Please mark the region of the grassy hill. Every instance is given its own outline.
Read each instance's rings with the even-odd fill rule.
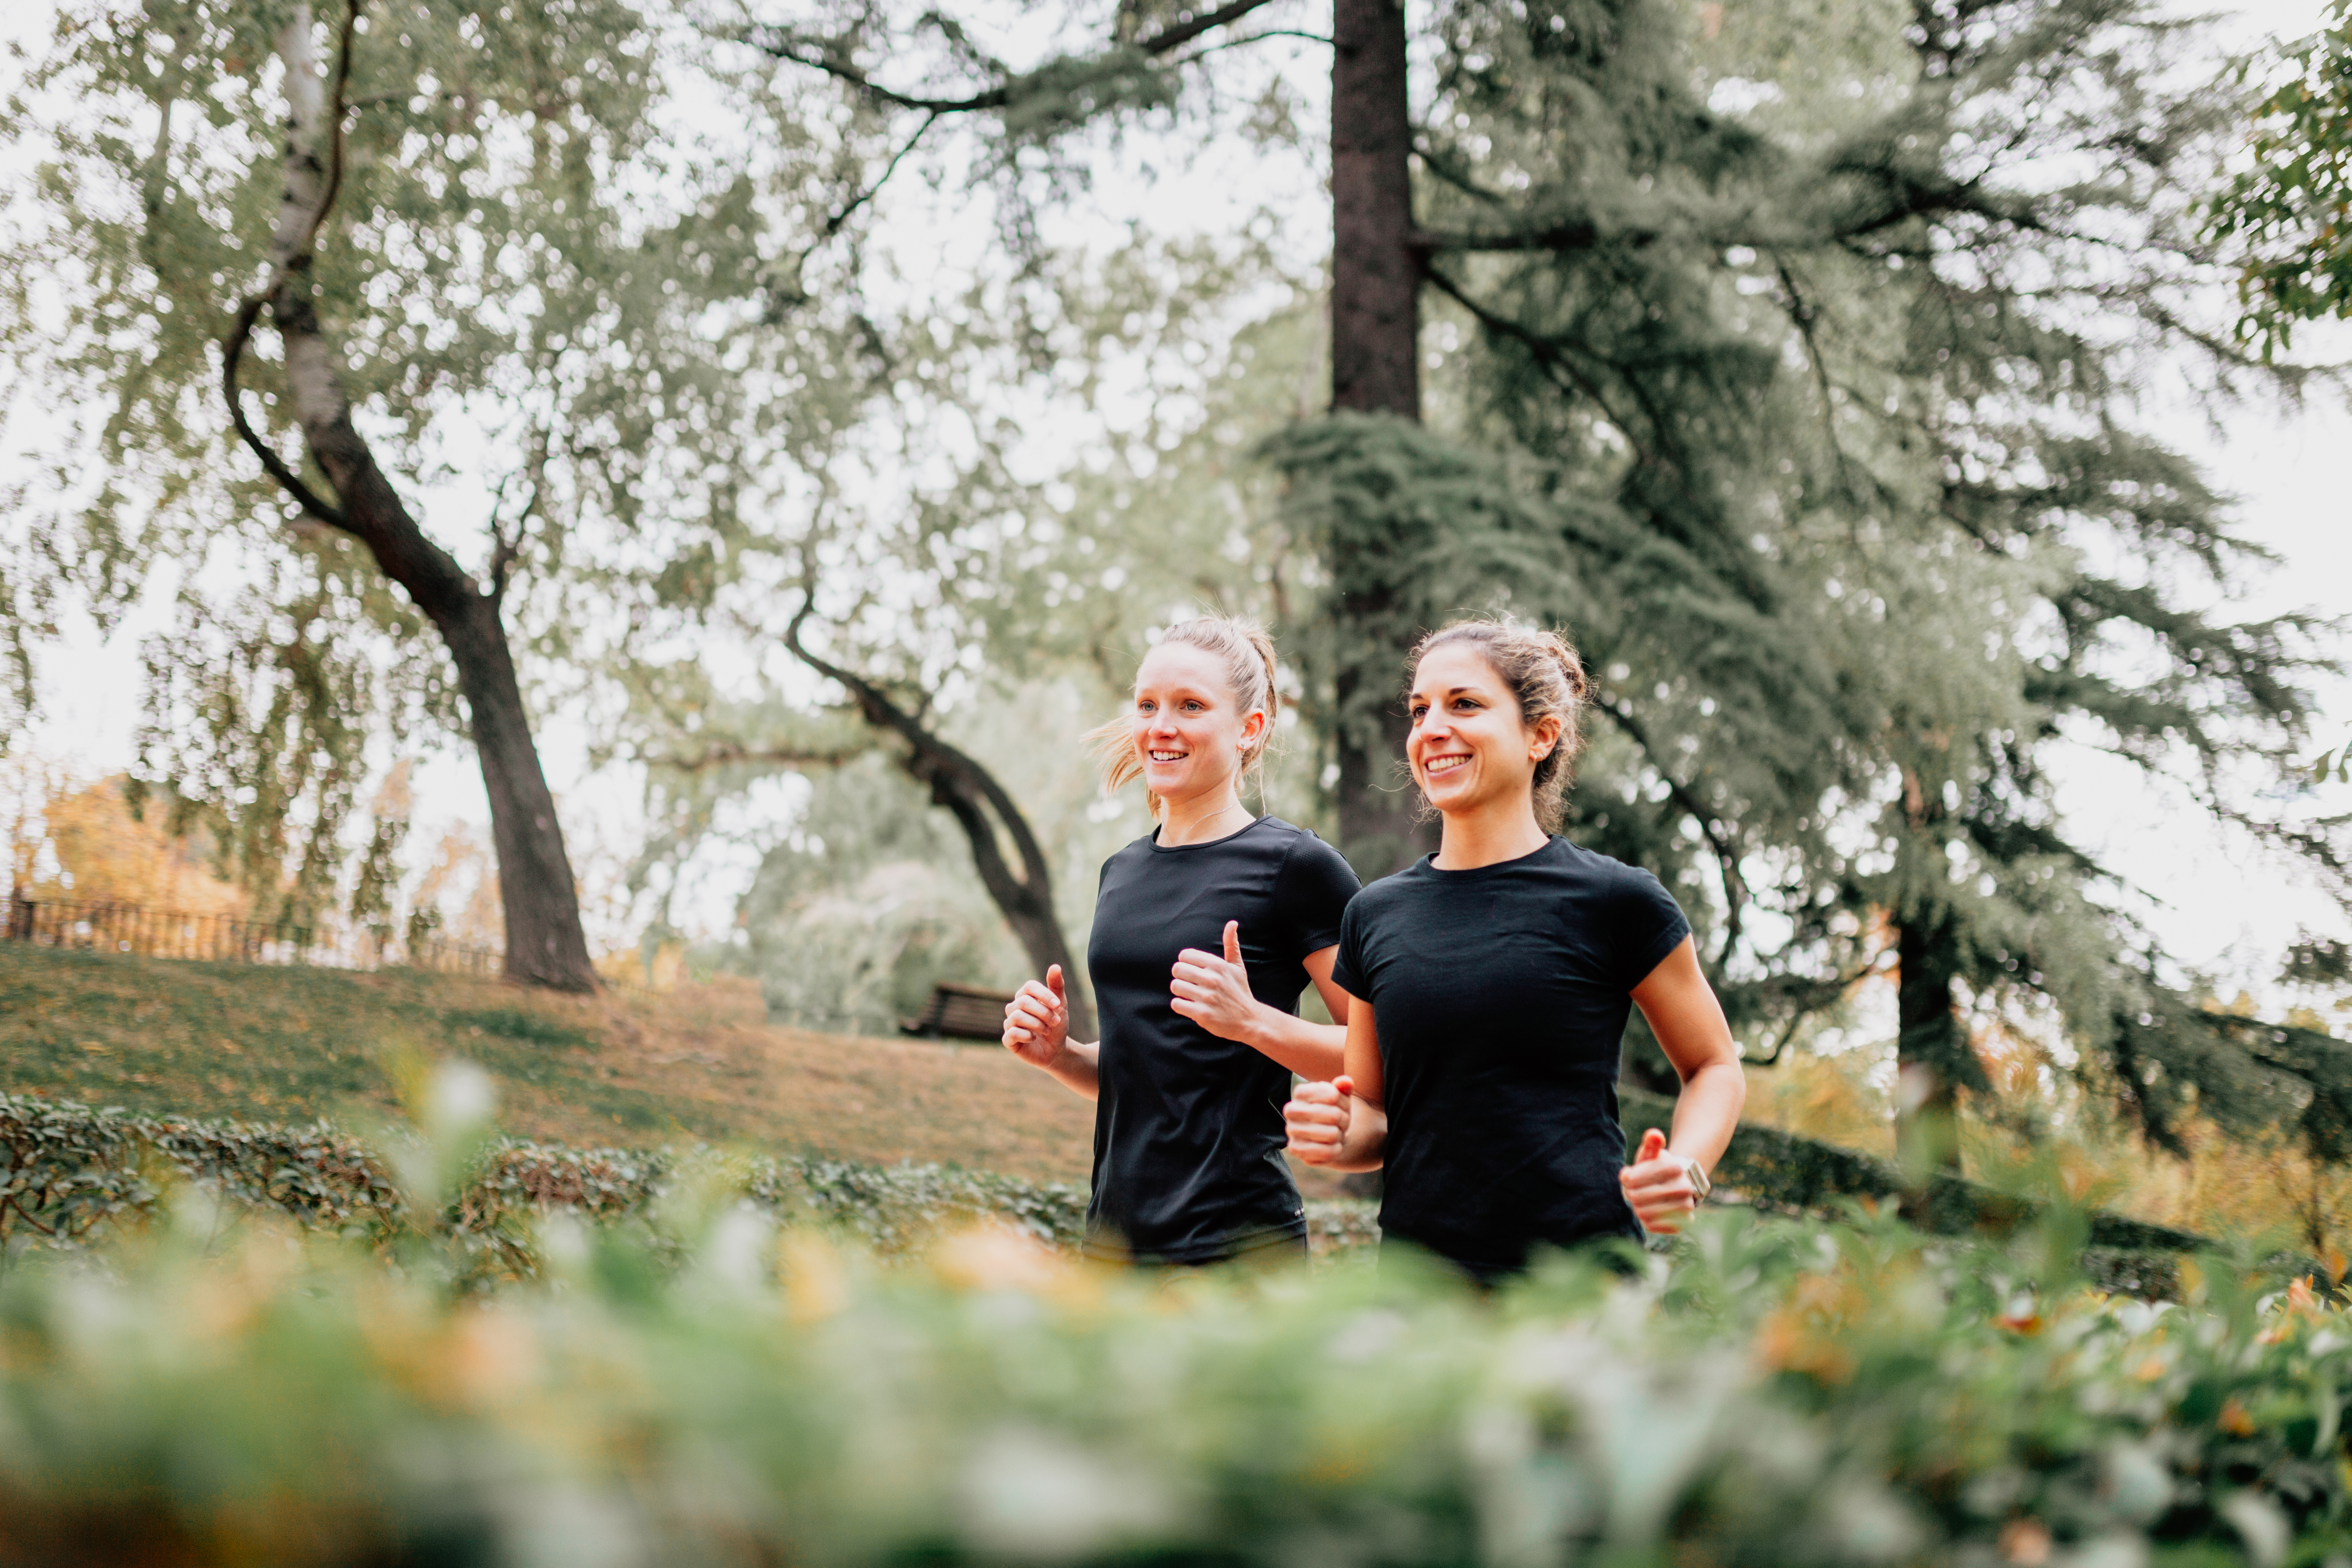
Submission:
[[[645,1147],[698,1140],[866,1162],[934,1161],[1040,1180],[1086,1180],[1091,1151],[1093,1108],[994,1047],[832,1036],[768,1025],[754,984],[734,977],[655,993],[622,989],[595,998],[563,998],[487,980],[394,969],[375,973],[192,963],[47,950],[0,942],[0,1088],[152,1112],[291,1121],[384,1112],[394,1105],[393,1066],[402,1053],[472,1059],[500,1081],[503,1124],[512,1132],[571,1144]],[[2352,1174],[2330,1170],[2323,1194],[2288,1148],[2204,1139],[2190,1162],[2152,1158],[2137,1142],[2113,1135],[2052,1148],[2078,1193],[2132,1217],[2216,1235],[2262,1235],[2298,1218],[2283,1194],[2320,1194],[2332,1235],[2352,1230]],[[1806,1059],[1751,1073],[1748,1121],[1885,1156],[1886,1117],[1829,1062]],[[1979,1130],[1970,1170],[1997,1172],[2019,1157]],[[1306,1196],[1333,1196],[1336,1177],[1293,1164]],[[1629,1116],[1664,1121],[1666,1107],[1628,1105]]]
[[[1085,1180],[1091,1150],[1092,1108],[991,1045],[961,1046],[828,1036],[768,1026],[753,984],[734,978],[655,994],[623,991],[594,998],[555,997],[492,981],[397,970],[375,973],[201,963],[0,945],[0,1088],[142,1110],[289,1121],[390,1110],[395,1100],[391,1067],[401,1052],[467,1058],[499,1080],[503,1124],[515,1133],[579,1144],[646,1145],[691,1138],[870,1162],[941,1161],[1039,1179]]]

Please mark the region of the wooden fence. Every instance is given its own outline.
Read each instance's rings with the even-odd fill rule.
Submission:
[[[379,942],[369,937],[354,939],[289,921],[266,921],[119,903],[36,900],[14,894],[8,901],[4,939],[42,947],[198,961],[368,968],[402,964],[446,972],[494,975],[502,971],[502,956],[497,950],[429,939],[419,943]]]

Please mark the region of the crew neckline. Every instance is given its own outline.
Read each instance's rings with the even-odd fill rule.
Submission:
[[[1560,835],[1548,835],[1545,843],[1523,856],[1473,868],[1439,868],[1434,863],[1437,851],[1426,853],[1418,863],[1419,868],[1439,877],[1448,879],[1475,879],[1486,874],[1501,872],[1522,866],[1552,850],[1555,846],[1566,842]]]
[[[1270,814],[1256,816],[1242,828],[1214,839],[1179,846],[1164,846],[1158,841],[1160,826],[1155,824],[1149,840],[1150,848],[1156,853],[1181,853],[1196,849],[1202,849],[1229,843],[1251,831],[1263,823],[1272,820]]]

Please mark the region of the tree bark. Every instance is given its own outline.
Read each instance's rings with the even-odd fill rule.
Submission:
[[[310,7],[299,4],[277,37],[288,108],[283,198],[270,248],[276,283],[267,300],[271,321],[280,336],[293,405],[310,452],[334,488],[341,506],[327,509],[305,489],[289,486],[310,510],[365,544],[386,576],[402,587],[440,633],[458,674],[489,803],[506,930],[505,972],[512,979],[559,990],[587,992],[597,986],[581,921],[576,886],[551,796],[540,763],[501,615],[503,571],[487,592],[419,528],[352,424],[337,353],[323,331],[313,301],[310,249],[332,191],[322,152],[339,133],[324,101]],[[233,406],[239,338],[233,341],[226,371]]]
[[[898,763],[911,777],[929,789],[933,804],[949,810],[965,833],[984,887],[1025,952],[1038,978],[1055,964],[1064,969],[1070,1035],[1088,1040],[1096,1037],[1094,1014],[1055,908],[1049,861],[1017,804],[981,763],[940,738],[875,684],[807,650],[799,637],[804,612],[786,632],[786,646],[812,668],[845,687],[868,725],[898,737],[906,746]],[[1022,862],[1018,875],[1007,862],[997,834],[1000,826]]]
[[[1334,248],[1331,294],[1333,408],[1388,414],[1417,422],[1420,416],[1417,332],[1422,263],[1414,244],[1409,164],[1412,143],[1407,96],[1407,39],[1403,9],[1397,0],[1336,0],[1331,140]]]
[[[1956,967],[1950,947],[1955,936],[1948,919],[1921,911],[1904,919],[1897,928],[1898,979],[1898,1081],[1897,1148],[1903,1168],[1917,1180],[1937,1172],[1959,1173],[1961,1164],[1958,1133],[1958,1090],[1974,1077],[1967,1036],[1956,1011]]]
[[[1336,0],[1331,137],[1334,244],[1331,291],[1332,407],[1337,410],[1385,414],[1417,422],[1420,416],[1418,307],[1423,260],[1415,247],[1410,182],[1412,132],[1408,110],[1406,18],[1399,0]],[[1405,647],[1384,646],[1336,674],[1339,823],[1342,849],[1366,880],[1401,869],[1434,841],[1433,833],[1414,821],[1417,796],[1402,767],[1409,722],[1401,700]],[[1339,607],[1343,621],[1384,626],[1392,609],[1382,595],[1344,595]],[[1380,704],[1377,732],[1347,719],[1369,697]]]

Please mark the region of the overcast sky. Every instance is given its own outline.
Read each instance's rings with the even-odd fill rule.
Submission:
[[[2063,802],[2107,861],[2151,895],[2138,910],[2181,959],[2236,982],[2259,983],[2300,929],[2332,930],[2337,920],[2328,904],[2288,872],[2212,831],[2177,792],[2149,784],[2131,769],[2084,756],[2067,767]],[[2352,529],[2347,529],[2347,455],[2352,455],[2352,416],[2335,399],[2298,408],[2227,411],[2217,432],[2204,411],[2158,390],[2147,412],[2154,428],[2203,460],[2220,488],[2240,498],[2242,530],[2279,553],[2282,568],[2252,589],[2247,614],[2305,607],[2334,615],[2352,614]],[[33,749],[96,774],[120,770],[131,760],[140,690],[137,644],[161,615],[139,616],[109,640],[84,623],[68,623],[64,642],[42,660],[45,715],[29,739]],[[575,837],[623,849],[634,828],[634,780],[586,776],[584,732],[562,715],[551,715],[541,730],[546,763]],[[2312,30],[2322,9],[2317,0],[2256,0],[2216,5],[2218,47],[2234,51]],[[453,816],[487,821],[480,785],[468,757],[454,753],[427,765],[417,782],[421,828]],[[0,491],[19,481],[37,443],[37,415],[18,395],[0,438]],[[748,865],[722,860],[709,864],[692,910],[712,924],[726,922]],[[1150,199],[1160,213],[1256,195],[1212,179],[1153,191]],[[2327,692],[2331,739],[2352,724],[2352,684]],[[37,23],[36,6],[6,7],[0,36],[25,37]],[[1269,192],[1278,205],[1302,193]]]

